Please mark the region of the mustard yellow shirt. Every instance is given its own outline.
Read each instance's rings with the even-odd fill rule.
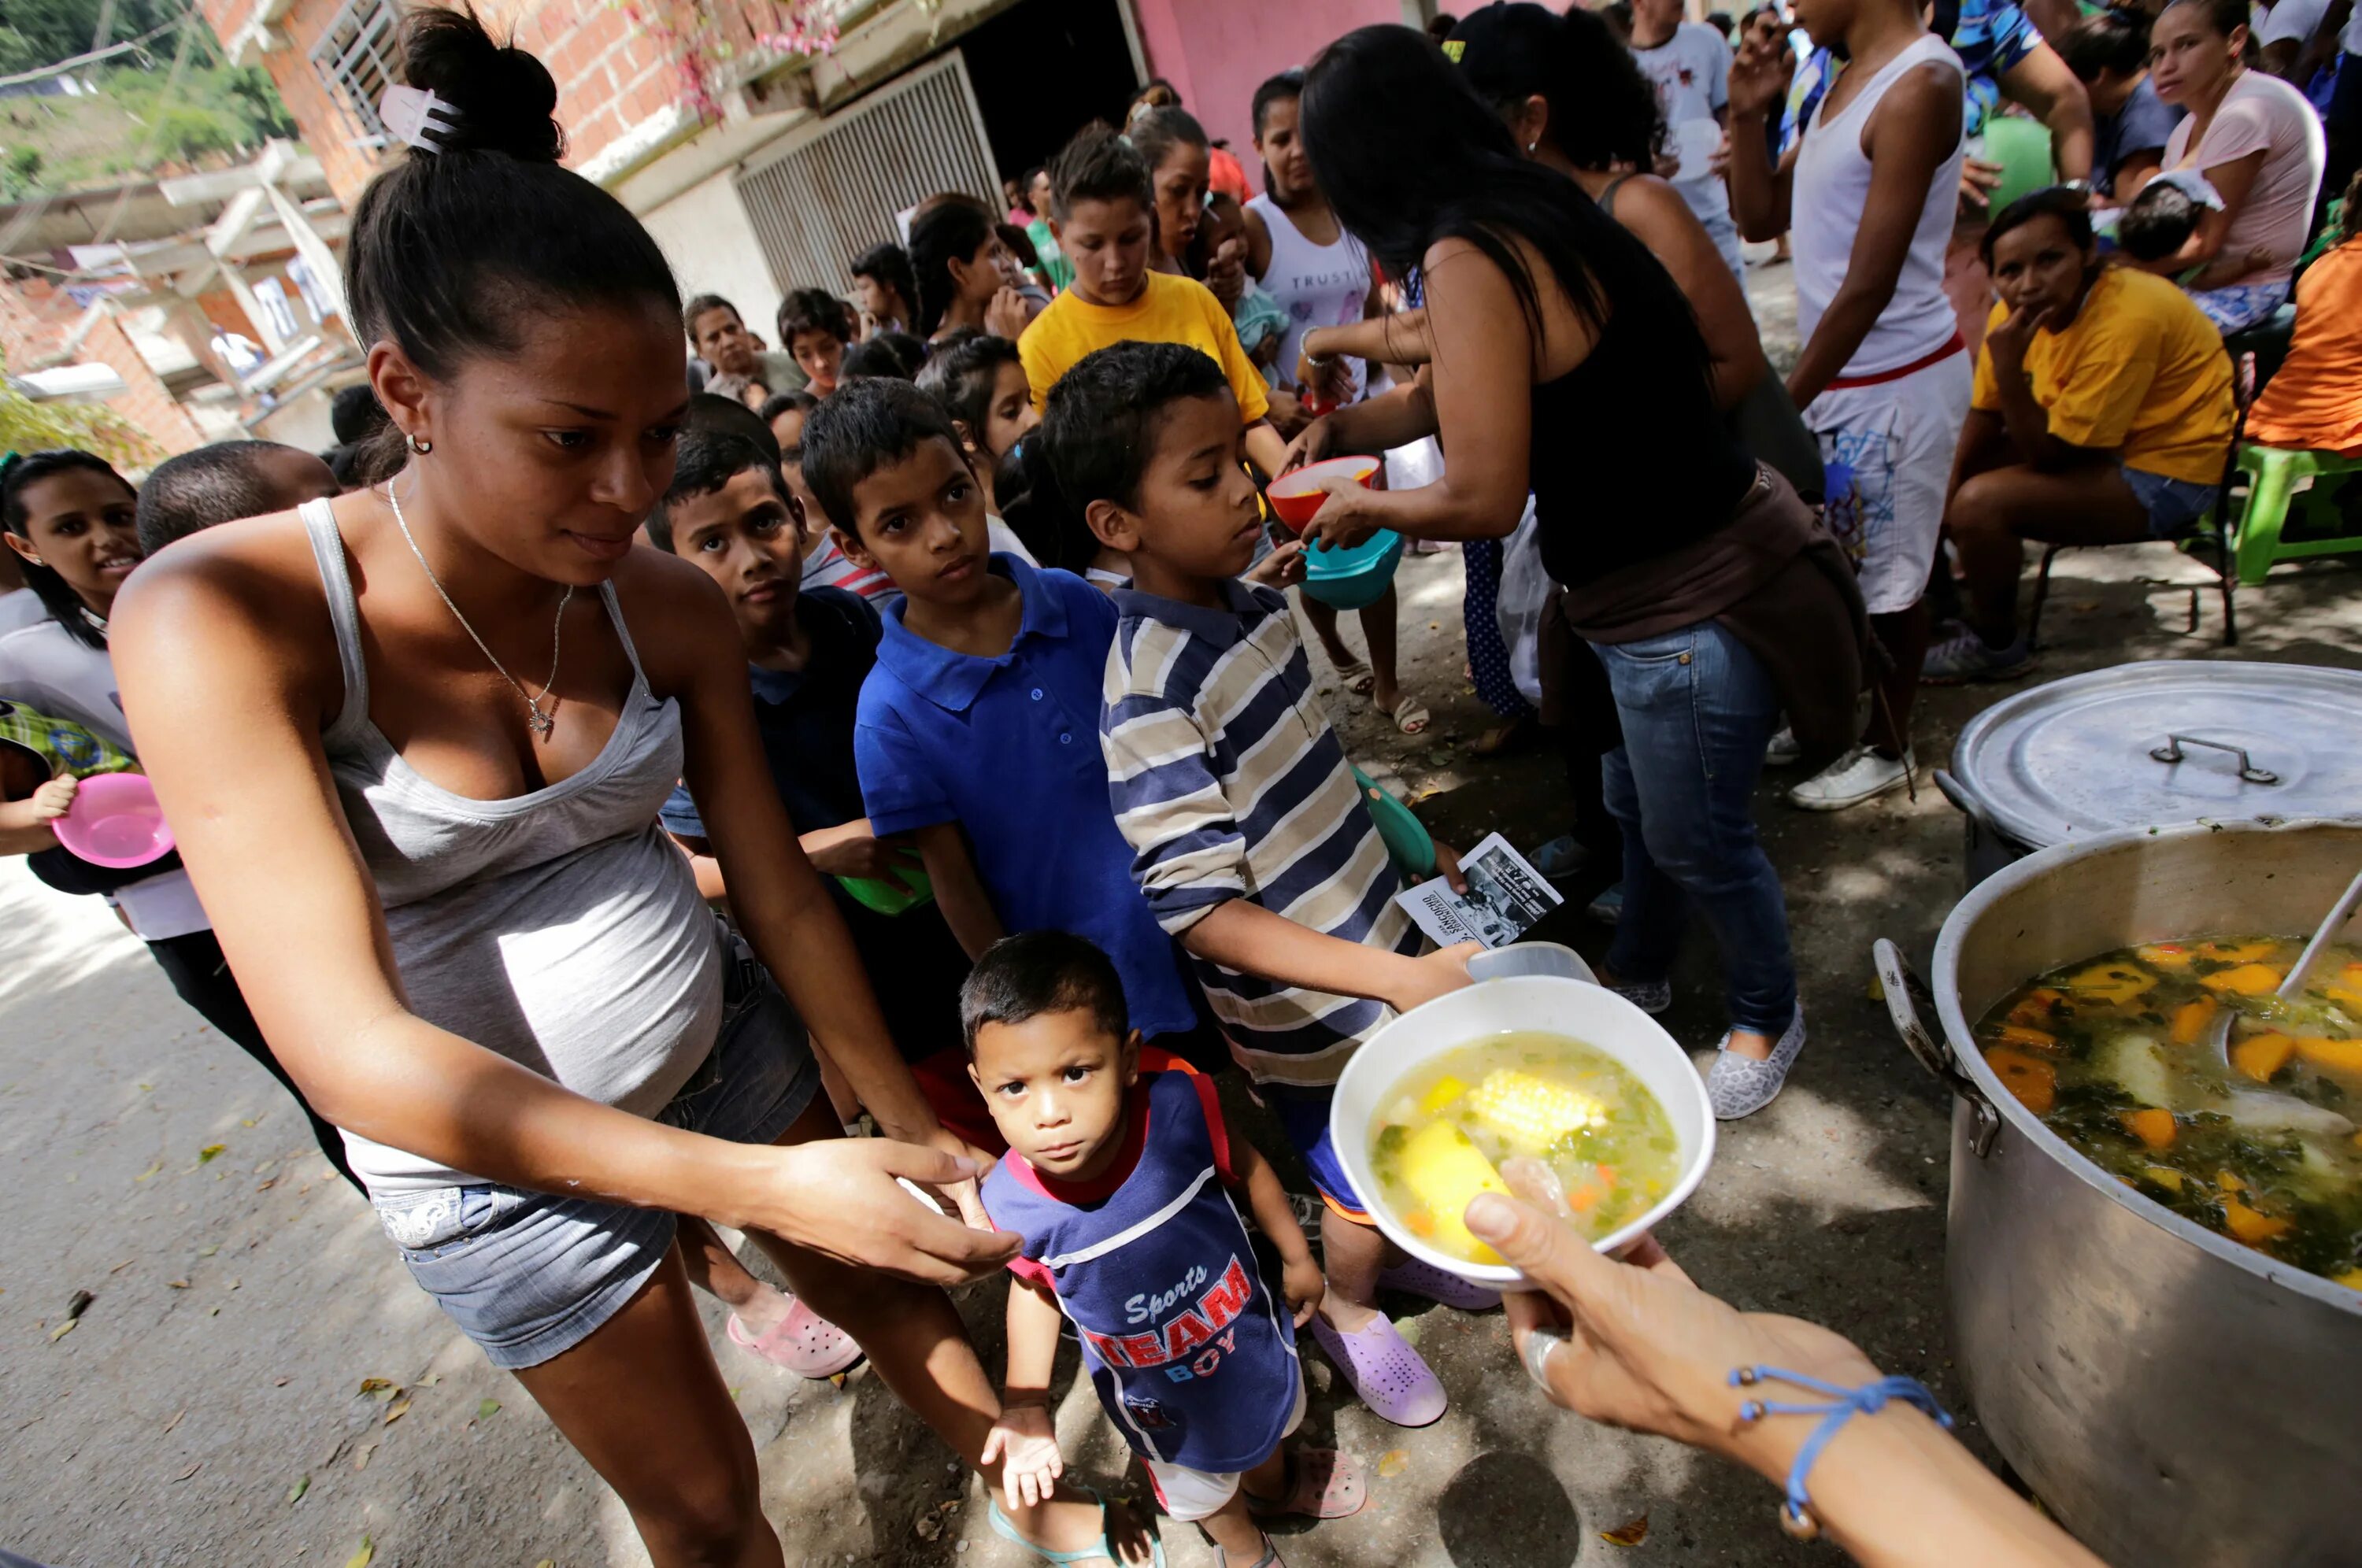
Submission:
[[[2036,400],[2047,413],[2050,435],[2075,447],[2117,451],[2124,466],[2197,484],[2219,483],[2235,423],[2231,365],[2219,332],[2180,288],[2163,277],[2111,266],[2092,284],[2077,316],[2063,331],[2039,329],[2025,351],[2024,364]],[[1979,348],[1971,403],[1976,409],[1998,412],[2002,401],[1989,348]],[[2008,307],[1997,303],[1989,316],[1988,332],[2007,317]]]
[[[1263,419],[1268,412],[1267,388],[1242,347],[1230,314],[1203,284],[1184,276],[1150,271],[1142,294],[1127,305],[1113,307],[1086,303],[1070,288],[1037,316],[1020,337],[1019,349],[1036,410],[1043,409],[1049,388],[1071,367],[1094,351],[1124,341],[1170,342],[1198,348],[1220,365],[1237,399],[1243,423]]]

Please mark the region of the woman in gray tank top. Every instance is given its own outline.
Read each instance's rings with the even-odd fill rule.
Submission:
[[[125,710],[226,953],[275,1053],[337,1127],[414,1277],[528,1391],[625,1501],[656,1562],[781,1561],[759,1507],[756,1456],[690,1299],[673,1214],[738,1226],[771,1253],[814,1311],[850,1329],[889,1385],[970,1463],[981,1462],[999,1407],[942,1286],[995,1270],[1018,1242],[982,1223],[971,1150],[939,1127],[889,1038],[848,936],[787,821],[756,734],[737,630],[703,572],[632,539],[669,481],[686,383],[676,286],[655,243],[615,199],[560,167],[553,80],[528,54],[497,47],[471,17],[418,7],[403,23],[406,82],[383,105],[414,150],[370,185],[354,214],[346,289],[373,387],[408,452],[390,485],[203,534],[146,568],[119,599],[115,646]],[[656,818],[675,780],[687,780],[728,878],[745,944],[726,936]],[[892,1140],[844,1141],[818,1084],[804,1025]],[[1032,1538],[1071,1551],[1099,1537],[1099,1509],[1065,1499],[1017,1512]],[[954,1192],[975,1228],[916,1202],[898,1177]]]

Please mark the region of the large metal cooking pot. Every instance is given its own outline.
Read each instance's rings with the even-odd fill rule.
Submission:
[[[1922,1027],[1911,981],[1892,943],[1877,944],[1886,998],[1909,1046],[1955,1090],[1946,1276],[1956,1353],[1975,1409],[2001,1452],[2068,1529],[2118,1568],[2280,1568],[2362,1562],[2362,1518],[2355,1505],[2362,1466],[2362,1294],[2281,1264],[2173,1215],[2085,1161],[2007,1092],[1972,1043],[1971,1024],[2027,979],[2058,965],[2129,944],[2213,933],[2303,932],[2323,917],[2362,862],[2362,822],[2306,822],[2169,826],[2056,847],[2019,861],[1977,887],[1942,926],[1931,977],[1942,1041]]]
[[[1964,814],[1966,878],[1969,888],[2033,851],[2129,828],[2188,822],[2345,815],[2362,806],[2362,751],[2352,744],[2356,716],[2362,713],[2362,671],[2254,661],[2176,660],[2130,663],[2025,688],[1988,707],[1961,729],[1948,770],[1937,769],[1934,782]]]

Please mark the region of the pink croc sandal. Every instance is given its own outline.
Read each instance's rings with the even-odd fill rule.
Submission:
[[[1447,1408],[1447,1396],[1438,1378],[1382,1312],[1359,1332],[1344,1333],[1316,1314],[1310,1326],[1315,1339],[1366,1406],[1384,1419],[1402,1427],[1422,1427],[1439,1420]]]
[[[1259,1517],[1291,1515],[1318,1519],[1337,1519],[1359,1513],[1367,1504],[1369,1496],[1366,1474],[1359,1463],[1341,1452],[1302,1447],[1287,1453],[1287,1489],[1281,1497],[1265,1499],[1248,1492],[1244,1496],[1250,1513]]]
[[[1382,1270],[1377,1279],[1378,1288],[1412,1294],[1441,1305],[1467,1311],[1487,1311],[1501,1305],[1500,1293],[1415,1258],[1406,1257],[1402,1263]]]
[[[824,1379],[849,1369],[862,1359],[863,1352],[852,1336],[824,1320],[797,1297],[781,1321],[759,1336],[750,1334],[734,1312],[727,1319],[726,1332],[732,1342],[767,1361],[811,1379]]]

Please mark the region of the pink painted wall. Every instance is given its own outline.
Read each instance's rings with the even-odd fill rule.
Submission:
[[[1346,32],[1370,23],[1402,23],[1404,12],[1400,0],[1131,0],[1151,73],[1172,81],[1187,106],[1217,139],[1225,139],[1246,168],[1251,184],[1260,186],[1260,168],[1252,147],[1251,99],[1255,87],[1271,74],[1308,63],[1322,46]]]

